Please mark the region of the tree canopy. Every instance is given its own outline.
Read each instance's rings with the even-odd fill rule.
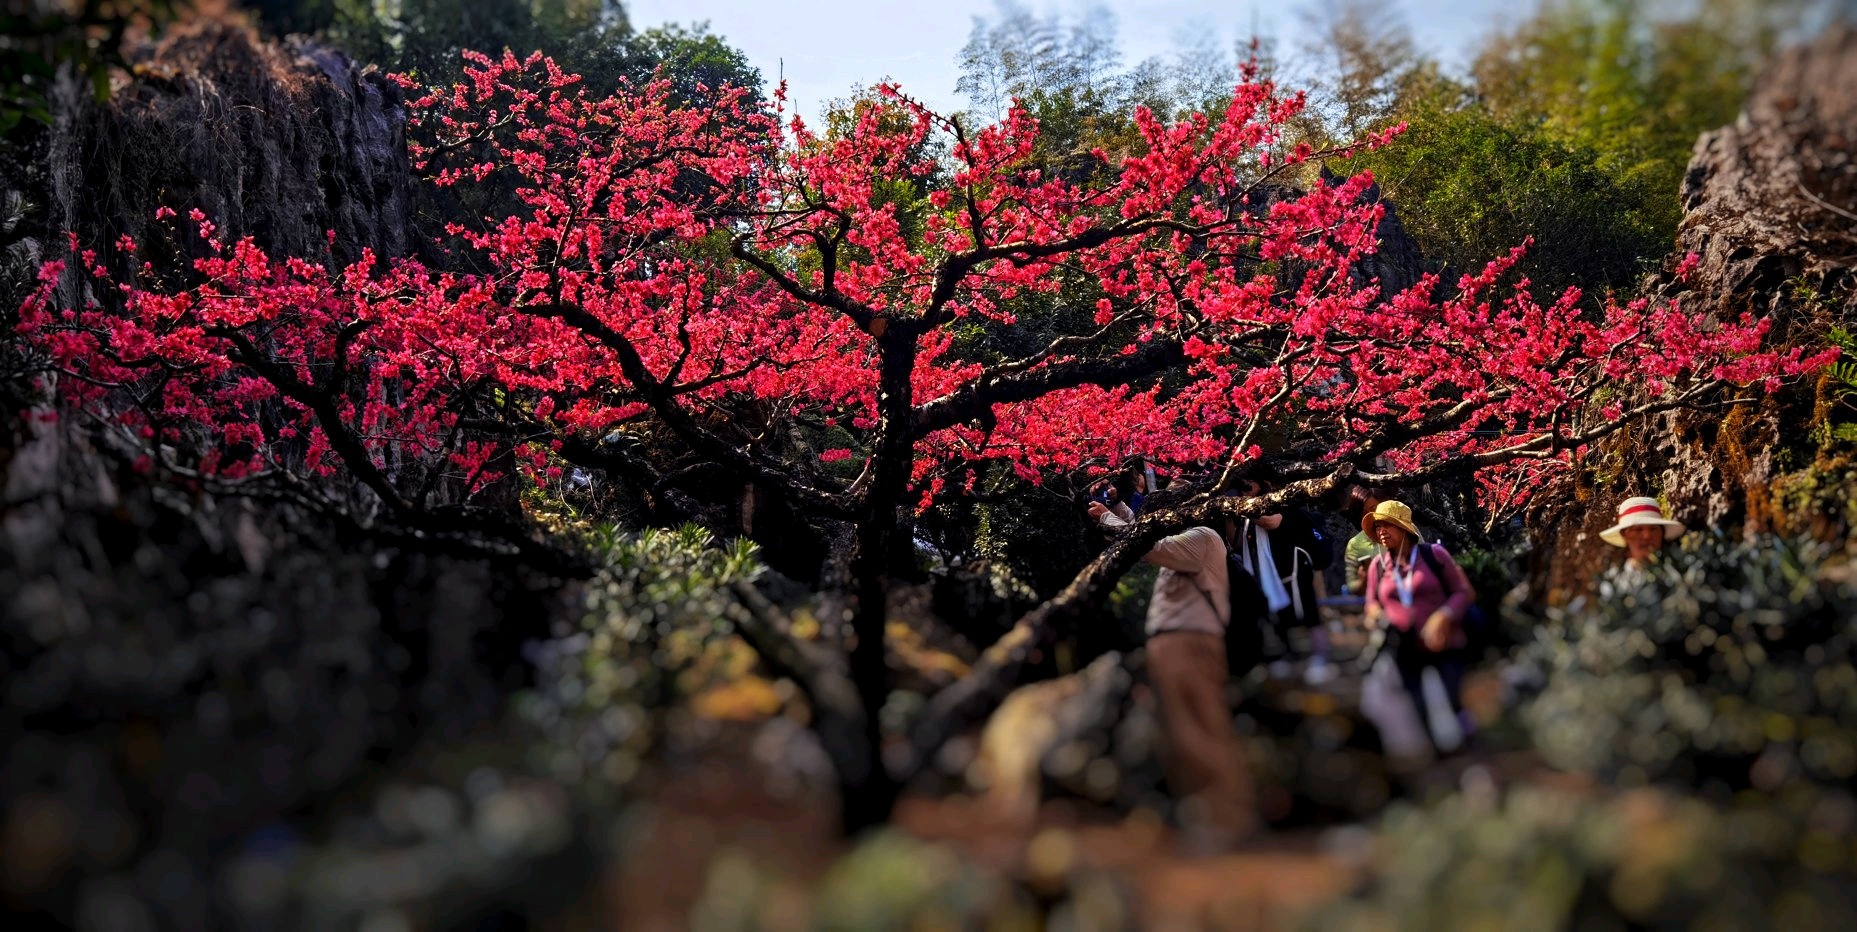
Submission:
[[[747,88],[715,88],[709,105],[683,104],[669,79],[594,90],[547,58],[470,54],[462,83],[424,88],[408,77],[415,165],[440,190],[496,186],[498,212],[451,223],[452,248],[434,261],[363,259],[338,270],[217,238],[212,218],[182,203],[159,213],[205,254],[188,269],[144,264],[120,282],[92,249],[46,265],[21,321],[56,368],[63,401],[144,446],[144,466],[222,488],[263,489],[414,533],[480,541],[537,560],[550,550],[513,523],[497,497],[510,481],[559,482],[565,467],[590,468],[663,487],[695,460],[765,488],[803,515],[854,527],[852,701],[823,707],[821,722],[853,801],[879,808],[848,819],[880,818],[890,796],[869,790],[909,775],[956,721],[993,701],[1029,655],[1167,530],[1319,493],[1354,475],[1389,484],[1474,474],[1493,504],[1515,503],[1587,444],[1644,414],[1717,402],[1725,389],[1767,390],[1823,361],[1762,348],[1767,322],[1696,320],[1669,304],[1606,301],[1601,317],[1583,313],[1577,289],[1538,299],[1527,285],[1498,286],[1520,250],[1449,286],[1434,275],[1398,293],[1355,275],[1384,208],[1364,198],[1371,174],[1288,192],[1272,180],[1308,162],[1397,145],[1398,128],[1321,152],[1284,134],[1305,103],[1248,68],[1222,109],[1166,123],[1139,106],[1131,115],[1141,145],[1075,176],[1048,173],[1037,158],[1040,124],[1022,105],[986,126],[937,115],[890,87],[823,135],[758,107]],[[890,767],[880,762],[885,590],[900,514],[967,493],[980,466],[1001,463],[1032,483],[1083,470],[1106,448],[1207,474],[1206,495],[1146,518],[992,649],[979,672],[936,700],[915,727],[918,756]],[[1269,500],[1209,497],[1245,474],[1297,480]],[[821,696],[840,696],[827,663],[795,674]],[[1018,353],[981,352],[1026,327],[1039,338]]]

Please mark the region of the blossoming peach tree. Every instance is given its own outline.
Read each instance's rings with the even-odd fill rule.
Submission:
[[[549,481],[570,465],[656,482],[672,472],[665,449],[754,483],[814,520],[855,527],[850,581],[857,610],[843,645],[788,640],[769,606],[750,600],[741,627],[766,658],[812,695],[821,739],[839,767],[849,828],[883,818],[900,783],[924,768],[947,737],[1002,698],[1032,655],[1079,617],[1161,535],[1220,514],[1249,514],[1328,491],[1351,476],[1387,485],[1472,473],[1494,499],[1513,502],[1586,445],[1639,415],[1722,402],[1736,390],[1770,390],[1823,360],[1762,349],[1766,321],[1696,319],[1667,304],[1608,302],[1596,313],[1573,291],[1539,300],[1524,283],[1499,287],[1513,254],[1448,288],[1433,275],[1397,293],[1359,275],[1382,214],[1363,175],[1285,195],[1277,180],[1310,161],[1394,142],[1392,132],[1321,153],[1283,138],[1303,99],[1247,73],[1223,111],[1166,123],[1137,110],[1135,152],[1094,152],[1085,171],[1041,171],[1037,122],[1022,108],[983,128],[940,116],[889,88],[833,133],[817,134],[724,89],[704,108],[678,107],[662,82],[593,96],[545,57],[473,56],[466,84],[420,91],[407,80],[413,164],[457,202],[502,205],[482,216],[456,217],[427,261],[366,255],[344,269],[220,239],[210,218],[182,203],[160,209],[174,237],[198,251],[191,267],[155,266],[128,240],[47,264],[20,326],[47,360],[61,403],[143,449],[141,466],[222,488],[267,489],[327,509],[347,487],[345,513],[386,531],[546,558],[552,550],[518,526],[494,492],[512,481]],[[987,652],[973,674],[934,697],[886,755],[876,713],[889,693],[882,612],[900,512],[963,495],[989,463],[1034,479],[1078,471],[1105,448],[1209,472],[1208,492],[1256,468],[1293,481],[1264,498],[1200,497],[1144,518]]]

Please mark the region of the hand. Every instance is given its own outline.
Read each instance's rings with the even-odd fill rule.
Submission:
[[[1363,626],[1369,631],[1377,629],[1382,626],[1382,611],[1378,605],[1369,604],[1365,610],[1363,617]]]
[[[1449,612],[1441,609],[1428,618],[1421,630],[1421,639],[1428,650],[1441,651],[1448,646],[1452,632],[1453,619]]]
[[[1088,506],[1089,514],[1092,520],[1100,522],[1103,516],[1109,513],[1109,508],[1101,502],[1095,501],[1091,501]]]

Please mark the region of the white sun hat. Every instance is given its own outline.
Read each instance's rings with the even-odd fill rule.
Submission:
[[[1618,522],[1613,526],[1602,531],[1600,535],[1604,541],[1618,547],[1626,546],[1621,532],[1626,528],[1644,525],[1661,525],[1664,529],[1664,541],[1668,542],[1681,536],[1688,530],[1680,523],[1666,518],[1661,507],[1655,499],[1650,497],[1633,497],[1625,500],[1618,506]]]

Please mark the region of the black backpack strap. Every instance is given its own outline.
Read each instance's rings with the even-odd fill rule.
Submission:
[[[1421,555],[1431,571],[1439,580],[1448,595],[1455,594],[1451,577],[1442,570],[1441,562],[1434,551],[1438,544],[1421,542],[1419,546]],[[1471,592],[1473,607],[1477,600],[1474,590]]]

